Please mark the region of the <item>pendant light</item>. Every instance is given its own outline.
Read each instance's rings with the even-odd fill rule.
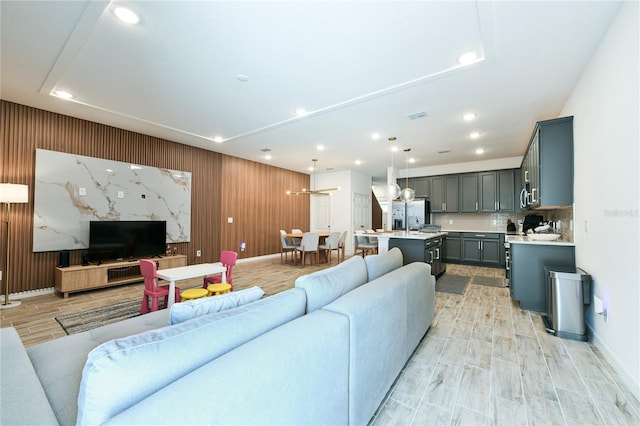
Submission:
[[[286,194],[289,195],[331,195],[327,193],[329,192],[339,190],[339,187],[319,189],[315,190],[315,178],[316,164],[319,159],[312,159],[313,165],[312,172],[313,170],[312,181],[312,190],[303,189],[300,191],[287,191]]]
[[[388,200],[391,201],[397,199],[400,194],[401,190],[400,186],[395,182],[391,183],[388,183],[386,188]],[[391,169],[394,170],[394,149],[393,147],[390,149],[391,153]],[[396,136],[393,136],[388,138],[389,141],[392,142],[396,140]]]
[[[415,191],[409,187],[408,182],[408,169],[409,159],[408,155],[411,150],[412,149],[408,148],[403,151],[406,153],[406,181],[405,188],[401,191],[399,196],[401,201],[406,203],[412,202],[415,198]]]

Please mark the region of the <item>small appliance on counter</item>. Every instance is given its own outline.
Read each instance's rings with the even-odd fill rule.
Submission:
[[[440,225],[432,224],[426,224],[421,228],[419,232],[422,233],[437,233],[441,232],[441,227]]]
[[[531,230],[533,231],[536,228],[544,221],[543,216],[539,215],[529,214],[531,215],[526,215],[523,222],[523,228],[522,230],[525,235],[528,231]]]

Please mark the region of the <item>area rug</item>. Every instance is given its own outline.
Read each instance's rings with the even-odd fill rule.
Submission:
[[[93,309],[86,311],[55,317],[56,321],[61,325],[65,332],[69,335],[77,333],[120,321],[140,315],[141,300],[134,300],[107,306]]]
[[[474,276],[470,284],[472,284],[495,287],[505,287],[504,278],[492,277],[478,276]]]
[[[470,281],[471,277],[447,274],[446,273],[436,280],[436,285],[435,290],[439,292],[451,293],[456,294],[463,294],[466,288]]]

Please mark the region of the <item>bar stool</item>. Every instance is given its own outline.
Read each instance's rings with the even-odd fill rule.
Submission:
[[[180,294],[181,298],[181,302],[183,302],[189,300],[197,299],[199,298],[206,297],[210,294],[209,293],[206,289],[198,288],[190,288],[192,289],[187,289],[181,292]]]
[[[207,290],[206,290],[210,296],[215,296],[220,295],[225,293],[229,293],[231,289],[231,285],[227,283],[218,283],[216,284],[212,284],[208,285]]]

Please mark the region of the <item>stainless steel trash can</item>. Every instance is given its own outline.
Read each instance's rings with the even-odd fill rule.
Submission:
[[[588,341],[584,318],[584,306],[590,304],[591,294],[591,276],[579,268],[549,265],[545,267],[545,275],[547,279],[546,291],[547,299],[547,312],[543,319],[548,332],[559,337],[583,341]]]

